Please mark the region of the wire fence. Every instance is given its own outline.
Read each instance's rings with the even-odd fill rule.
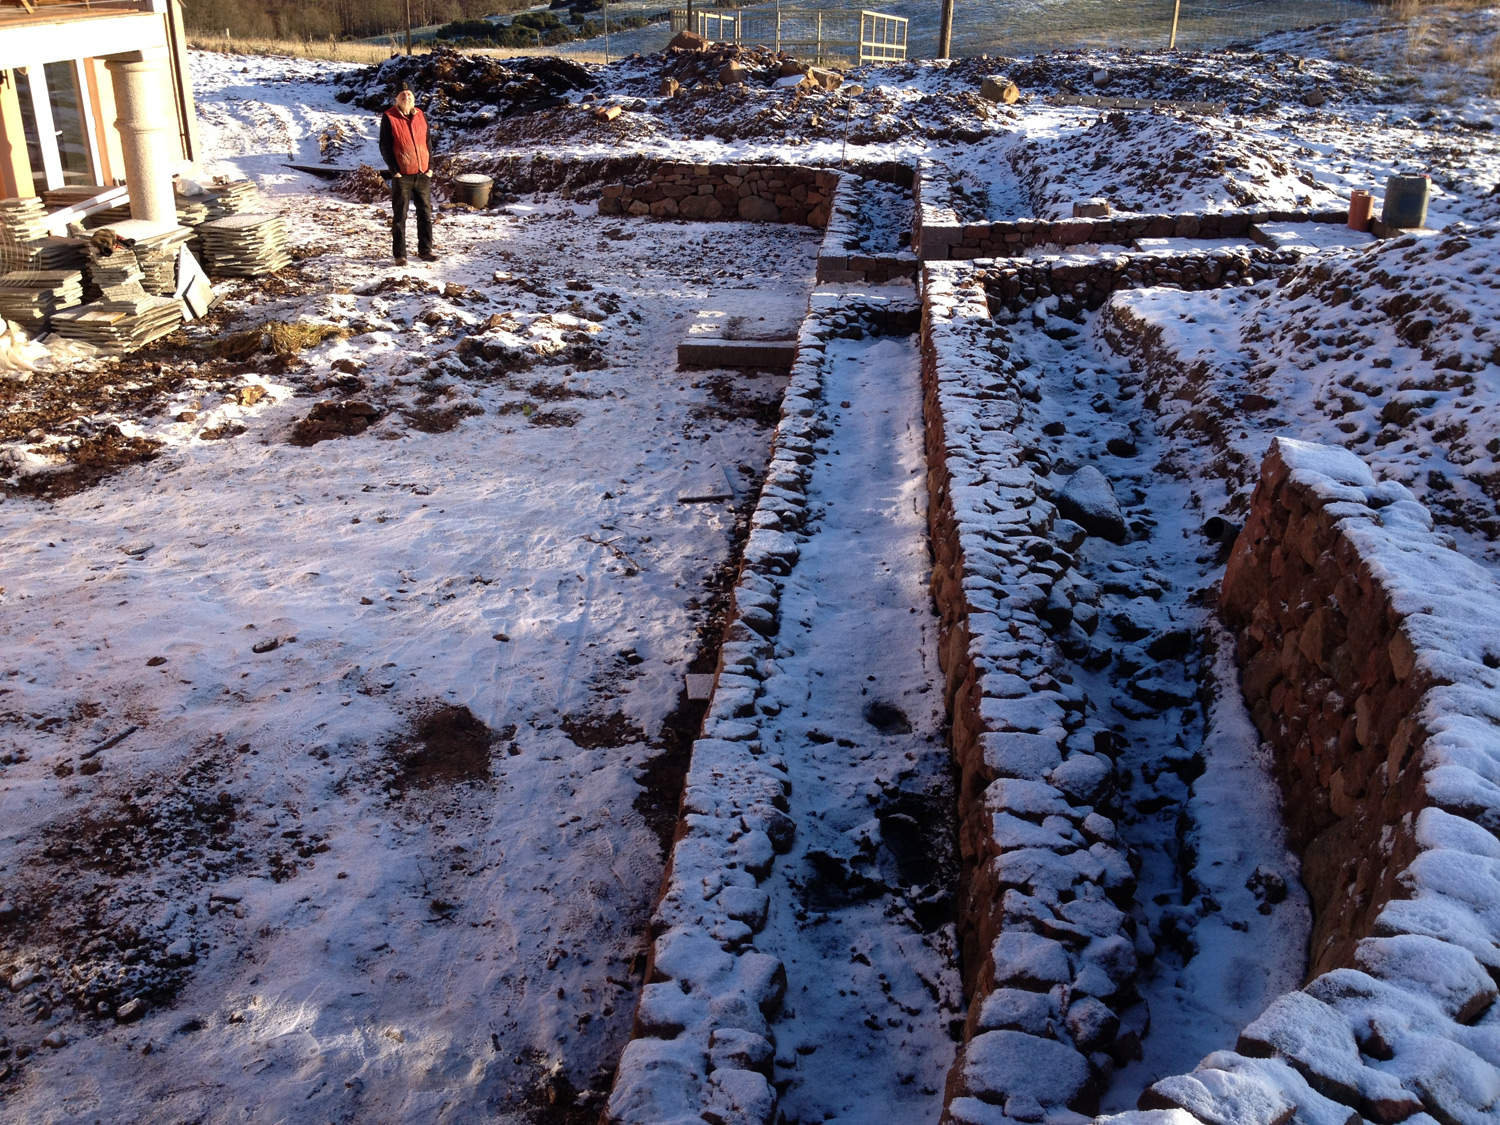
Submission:
[[[1148,50],[1165,49],[1171,40],[1174,12],[1174,0],[956,0],[952,46],[953,56],[1020,55],[1077,47]],[[1250,41],[1272,33],[1384,13],[1390,9],[1361,0],[1183,0],[1177,15],[1176,47],[1180,50],[1201,50]],[[938,0],[898,0],[878,6],[881,14],[908,19],[907,58],[931,57],[936,53],[939,8]],[[612,36],[612,56],[661,51],[673,33],[665,23]],[[626,0],[608,5],[610,13],[624,15],[661,11],[660,5],[643,0]],[[781,12],[808,11],[837,6],[812,0],[782,0]],[[599,41],[588,40],[558,48],[560,54],[598,51]]]

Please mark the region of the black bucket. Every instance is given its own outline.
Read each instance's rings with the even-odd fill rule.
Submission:
[[[478,173],[466,173],[455,176],[453,180],[453,201],[474,208],[488,207],[493,180],[490,176]]]

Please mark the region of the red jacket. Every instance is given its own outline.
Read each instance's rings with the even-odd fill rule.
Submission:
[[[383,114],[380,135],[380,148],[388,167],[403,175],[425,174],[431,171],[427,121],[420,108],[415,108],[409,117],[392,107]]]

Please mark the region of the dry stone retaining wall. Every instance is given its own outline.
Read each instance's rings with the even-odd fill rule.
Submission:
[[[1296,251],[1253,247],[1244,252],[1218,249],[1182,253],[1140,252],[1125,254],[1079,255],[976,262],[992,305],[1017,310],[1054,295],[1063,295],[1088,308],[1100,308],[1116,290],[1167,285],[1186,290],[1209,289],[1267,279],[1302,256]]]
[[[863,253],[860,238],[861,208],[864,180],[855,174],[844,173],[834,194],[828,223],[817,261],[816,280],[820,283],[866,283],[883,284],[899,278],[916,278],[918,262],[915,255],[908,252],[895,255],[872,255]]]
[[[916,206],[912,244],[918,247],[923,261],[1025,256],[1031,248],[1054,245],[1064,247],[1085,244],[1130,245],[1140,238],[1223,238],[1252,236],[1252,227],[1263,222],[1345,222],[1347,215],[1343,211],[1268,210],[1158,215],[1127,215],[1059,220],[1027,219],[976,222],[963,215],[954,199],[947,171],[931,160],[920,161],[914,187]]]
[[[834,294],[816,293],[798,339],[798,355],[783,402],[767,475],[754,513],[702,736],[694,745],[675,840],[651,928],[647,973],[630,1041],[623,1053],[604,1119],[612,1125],[768,1125],[775,1113],[775,1092],[769,1083],[774,1057],[774,1021],[788,984],[781,960],[755,950],[755,935],[766,925],[769,897],[759,886],[794,840],[795,826],[786,813],[790,789],[785,762],[761,740],[759,705],[773,654],[783,585],[797,563],[808,522],[807,492],[816,441],[828,434],[823,396],[826,342],[861,318],[869,331],[910,334],[916,310],[887,302],[867,308],[850,305]]]
[[[1279,998],[1227,1049],[1208,1055],[1193,1072],[1160,1079],[1141,1096],[1139,1110],[1098,1119],[1111,1125],[1356,1125],[1361,1118],[1384,1125],[1479,1125],[1500,1115],[1500,728],[1500,587],[1432,531],[1431,519],[1399,484],[1380,483],[1346,451],[1277,442],[1225,581],[1225,614],[1241,631],[1247,698],[1275,750],[1294,835],[1310,843],[1307,880],[1319,912],[1312,979]],[[1023,376],[988,352],[985,284],[969,266],[925,265],[923,350],[935,595],[942,617],[941,656],[952,714],[966,878],[961,923],[970,1018],[949,1085],[945,1121],[984,1125],[1013,1121],[1084,1124],[1105,1065],[1113,1001],[1130,993],[1129,858],[1113,847],[1107,738],[1098,738],[1049,654],[1048,617],[1084,608],[1067,581],[1071,529],[1038,493],[1014,429],[1029,393]]]
[[[1086,718],[1087,698],[1070,680],[1049,631],[1088,604],[1087,585],[1073,585],[1073,555],[1085,533],[1041,497],[1016,428],[1033,389],[1026,374],[988,350],[988,306],[981,280],[967,267],[932,263],[924,268],[923,372],[927,434],[934,597],[941,615],[940,656],[952,718],[952,747],[960,773],[960,839],[964,870],[959,923],[969,1008],[965,1040],[949,1079],[946,1120],[978,1124],[1004,1119],[1035,1121],[1093,1107],[1104,1076],[1130,1044],[1117,1042],[1118,1008],[1131,997],[1137,966],[1132,902],[1136,875],[1113,824],[1113,737]]]
[[[839,172],[787,165],[731,165],[661,162],[643,179],[604,186],[598,206],[601,214],[684,218],[694,220],[737,220],[808,225],[820,229],[827,225]]]

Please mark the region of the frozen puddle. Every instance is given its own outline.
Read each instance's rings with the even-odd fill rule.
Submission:
[[[1138,1034],[1142,1052],[1132,1059],[1125,1051],[1100,1108],[1109,1113],[1133,1109],[1142,1090],[1162,1076],[1190,1071],[1208,1052],[1233,1048],[1237,1033],[1277,996],[1301,983],[1310,918],[1296,858],[1285,847],[1276,788],[1241,696],[1231,637],[1221,630],[1206,603],[1223,563],[1218,547],[1203,536],[1205,484],[1192,451],[1157,433],[1135,375],[1091,335],[1096,313],[1068,319],[1045,312],[1050,303],[1025,312],[1008,330],[1013,352],[1040,373],[1043,396],[1032,441],[1051,464],[1045,480],[1058,491],[1078,468],[1093,465],[1109,478],[1129,530],[1121,543],[1090,535],[1077,552],[1079,576],[1099,587],[1099,623],[1089,637],[1076,630],[1061,641],[1075,683],[1086,691],[1099,721],[1118,737],[1119,832],[1139,863],[1136,918],[1142,933],[1138,1003],[1121,1007],[1122,1034]]]
[[[776,1035],[775,1074],[785,1123],[938,1121],[945,1076],[954,1054],[948,1023],[962,1014],[951,900],[956,878],[954,807],[937,658],[937,620],[931,611],[918,353],[913,339],[831,340],[825,393],[833,432],[822,444],[809,490],[813,532],[783,592],[776,674],[761,730],[787,762],[792,787],[789,813],[799,826],[794,848],[772,870],[770,919],[757,947],[784,960],[789,984]]]

